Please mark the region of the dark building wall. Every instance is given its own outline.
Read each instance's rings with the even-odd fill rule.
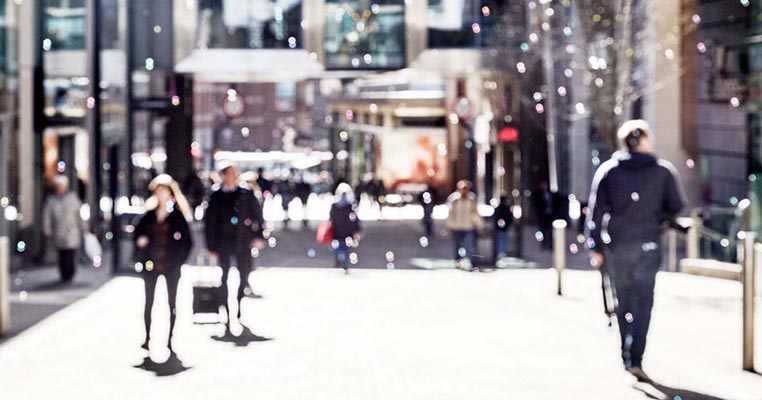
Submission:
[[[696,79],[693,85],[695,92],[687,94],[696,96],[695,120],[696,144],[704,185],[702,197],[703,202],[728,205],[731,198],[743,198],[746,194],[747,161],[749,144],[748,137],[747,109],[745,104],[746,66],[746,48],[743,44],[747,34],[749,9],[734,1],[700,1],[696,13],[701,19],[692,45],[696,53]]]

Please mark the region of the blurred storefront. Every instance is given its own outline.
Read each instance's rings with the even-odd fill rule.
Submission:
[[[38,256],[44,253],[38,221],[50,178],[65,172],[87,205],[92,229],[105,240],[120,240],[120,215],[142,205],[150,178],[165,171],[181,181],[200,170],[213,170],[215,161],[227,156],[249,170],[258,168],[331,170],[335,177],[357,182],[372,173],[383,180],[389,189],[426,183],[448,193],[457,179],[473,178],[482,201],[488,203],[505,189],[520,198],[524,187],[524,142],[530,130],[522,127],[519,97],[520,79],[508,70],[511,49],[518,48],[523,9],[509,10],[507,2],[478,0],[447,1],[429,0],[200,0],[196,1],[110,0],[91,2],[83,0],[0,1],[0,141],[0,204],[4,212],[2,230],[12,236],[19,254]]]

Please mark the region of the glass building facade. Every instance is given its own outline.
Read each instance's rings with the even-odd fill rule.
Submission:
[[[197,44],[199,48],[269,49],[292,49],[301,48],[302,0],[200,0],[199,5]]]
[[[403,0],[379,0],[375,1],[363,0],[342,1],[338,0],[326,0],[325,6],[324,45],[326,69],[395,69],[404,68],[406,64],[405,49],[405,6]]]

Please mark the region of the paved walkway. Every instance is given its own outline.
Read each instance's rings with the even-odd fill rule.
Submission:
[[[162,363],[168,356],[159,333],[150,360],[139,347],[142,337],[142,283],[138,278],[122,277],[112,280],[86,298],[66,308],[0,346],[0,392],[2,399],[124,399],[147,398],[178,399],[236,398],[285,399],[644,399],[645,395],[633,387],[633,379],[620,368],[617,351],[618,341],[615,329],[607,327],[601,309],[597,272],[569,271],[566,275],[566,296],[555,296],[555,272],[547,270],[508,270],[476,274],[453,270],[354,270],[348,276],[334,269],[266,268],[254,273],[255,290],[265,298],[244,300],[243,323],[253,331],[227,341],[211,339],[220,330],[218,325],[193,325],[190,307],[190,282],[196,273],[189,270],[182,282],[176,344],[178,360]],[[665,394],[680,399],[762,399],[762,376],[740,371],[740,284],[704,278],[662,273],[658,281],[654,320],[645,366]],[[165,320],[168,310],[159,307],[156,317]]]

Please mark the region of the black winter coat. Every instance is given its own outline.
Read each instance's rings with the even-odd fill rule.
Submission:
[[[513,215],[511,211],[510,206],[500,203],[495,209],[493,217],[493,226],[495,230],[505,231],[508,230],[513,220]]]
[[[175,208],[168,216],[166,221],[170,224],[166,234],[165,242],[168,244],[165,250],[167,256],[167,265],[161,266],[161,269],[169,271],[179,269],[187,259],[190,253],[193,243],[188,223],[181,212]],[[134,241],[136,242],[139,237],[144,236],[149,237],[149,244],[144,248],[140,249],[135,245],[134,261],[144,264],[151,259],[153,252],[155,243],[159,241],[154,235],[154,226],[157,222],[157,215],[155,210],[149,210],[141,217],[136,225],[134,232]]]
[[[674,167],[667,161],[658,159],[652,155],[634,152],[620,152],[600,166],[595,175],[592,186],[587,223],[588,237],[588,248],[601,252],[605,246],[614,247],[621,245],[638,245],[651,242],[659,244],[662,224],[672,220],[685,205]]]
[[[214,252],[219,251],[221,247],[233,245],[237,249],[250,249],[253,241],[258,238],[263,238],[263,232],[264,220],[260,204],[253,192],[239,186],[237,189],[231,192],[226,192],[221,188],[217,190],[210,196],[209,205],[204,216],[207,249]]]
[[[346,240],[346,238],[352,237],[361,231],[360,223],[356,213],[356,204],[337,202],[332,205],[330,212],[330,219],[332,226],[334,239],[339,240]]]

